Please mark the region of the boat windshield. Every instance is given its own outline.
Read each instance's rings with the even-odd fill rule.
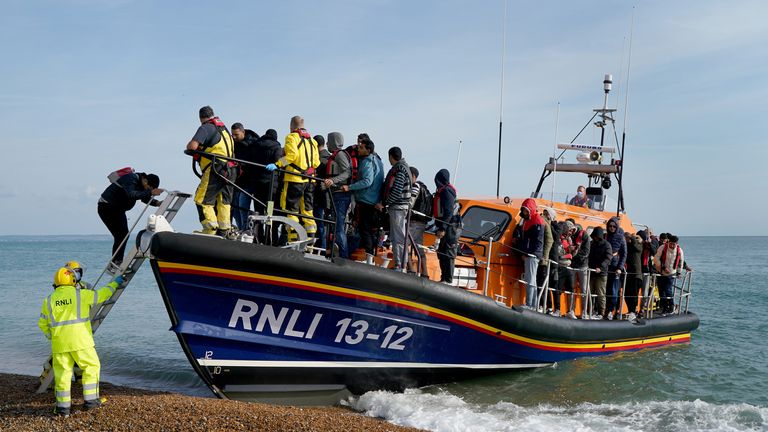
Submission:
[[[507,212],[481,207],[474,206],[467,209],[463,216],[463,226],[462,237],[474,240],[486,240],[490,238],[497,242],[501,237],[510,221],[511,217]]]

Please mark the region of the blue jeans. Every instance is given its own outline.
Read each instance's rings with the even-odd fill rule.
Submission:
[[[660,308],[662,313],[672,313],[674,310],[674,289],[675,277],[671,276],[657,276],[656,281],[660,299]]]
[[[606,290],[606,301],[607,299],[606,312],[612,312],[620,308],[619,300],[619,291],[622,281],[622,275],[616,275],[615,271],[619,268],[610,266],[608,272]]]
[[[235,222],[240,230],[243,230],[247,228],[248,218],[250,210],[251,200],[250,196],[243,193],[239,190],[235,188],[235,196],[233,201],[234,205],[232,211]],[[243,188],[247,193],[252,195],[253,193],[252,189],[245,187]]]
[[[338,192],[333,194],[333,201],[335,209],[335,224],[334,243],[339,247],[339,256],[343,258],[349,258],[349,252],[346,233],[346,226],[345,222],[347,213],[351,204],[351,193]]]
[[[537,304],[537,295],[536,278],[539,262],[539,258],[535,257],[523,256],[524,264],[524,273],[523,278],[526,283],[526,306],[535,308]]]
[[[324,249],[326,248],[326,240],[325,223],[321,220],[316,220],[317,231],[315,236],[317,240],[316,241],[315,246]],[[321,207],[313,207],[313,216],[318,219],[324,219],[325,208]]]

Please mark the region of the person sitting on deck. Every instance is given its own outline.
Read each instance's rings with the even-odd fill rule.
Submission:
[[[586,193],[586,189],[584,185],[579,185],[577,189],[577,194],[573,197],[571,199],[568,204],[580,207],[591,208],[592,204],[591,200],[587,197]]]
[[[658,248],[654,261],[657,270],[660,274],[656,280],[660,298],[661,312],[665,314],[673,313],[674,309],[673,289],[676,278],[680,276],[683,268],[684,258],[683,250],[678,244],[678,237],[668,233],[667,242]]]

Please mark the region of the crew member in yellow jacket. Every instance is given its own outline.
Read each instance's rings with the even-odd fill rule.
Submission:
[[[290,127],[291,132],[285,137],[284,156],[275,163],[267,165],[267,169],[271,171],[279,167],[287,171],[280,189],[280,208],[286,211],[302,215],[301,222],[310,237],[314,236],[317,230],[316,224],[313,218],[313,201],[315,181],[301,176],[291,174],[291,172],[303,174],[309,176],[315,176],[315,170],[320,164],[320,158],[316,142],[304,127],[304,119],[298,115],[291,118]],[[298,239],[294,230],[288,229],[288,241],[294,241]],[[287,214],[287,217],[299,223],[299,217],[293,214]]]
[[[118,276],[107,285],[97,290],[79,289],[77,285],[75,272],[71,268],[61,267],[54,275],[54,292],[44,299],[38,325],[47,338],[51,339],[56,403],[55,411],[56,415],[69,416],[71,407],[71,398],[70,391],[74,362],[82,369],[82,384],[85,410],[96,408],[101,404],[99,397],[99,384],[100,362],[96,351],[92,332],[90,315],[92,307],[109,299],[124,280],[122,276]]]
[[[214,159],[204,155],[199,158],[202,174],[200,182],[194,196],[194,200],[197,206],[199,218],[203,229],[201,233],[227,235],[231,229],[231,203],[233,195],[233,184],[237,175],[235,163],[227,158],[234,158],[234,145],[232,136],[222,121],[214,115],[213,109],[209,106],[205,106],[199,109],[199,118],[201,125],[185,148],[192,151],[200,151],[213,155],[225,157]]]

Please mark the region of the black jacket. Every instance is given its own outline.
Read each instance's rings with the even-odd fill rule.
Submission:
[[[138,199],[147,204],[151,200],[157,203],[157,201],[152,199],[151,190],[145,190],[142,185],[140,175],[144,173],[132,173],[119,178],[116,183],[110,184],[101,195],[101,199],[111,206],[115,207],[124,211],[131,210]]]
[[[277,135],[275,131],[270,129],[260,138],[256,141],[255,145],[251,146],[252,154],[252,161],[264,165],[277,162],[282,157],[283,151],[281,145],[277,140]],[[251,179],[253,183],[269,183],[272,173],[264,168],[258,167],[254,167]]]
[[[573,253],[572,267],[577,269],[587,266],[591,243],[591,239],[584,229],[578,229],[574,235],[572,240],[576,245],[576,239],[581,235],[581,243],[577,250]]]
[[[251,130],[247,129],[246,128],[244,140],[234,143],[234,151],[235,158],[250,162],[255,162],[253,159],[254,155],[251,147],[255,146],[260,136]],[[236,184],[242,187],[252,183],[251,177],[252,177],[255,167],[247,164],[240,164],[240,172]]]
[[[601,268],[601,275],[607,275],[608,267],[613,257],[613,252],[610,243],[600,236],[598,239],[592,239],[588,261],[588,267],[592,269]],[[593,274],[593,277],[598,276]]]
[[[458,228],[454,226],[454,209],[457,195],[455,190],[449,182],[449,172],[445,169],[441,169],[436,175],[434,180],[437,188],[434,198],[435,202],[433,207],[435,211],[433,215],[434,216],[436,229],[445,231],[448,227]]]

